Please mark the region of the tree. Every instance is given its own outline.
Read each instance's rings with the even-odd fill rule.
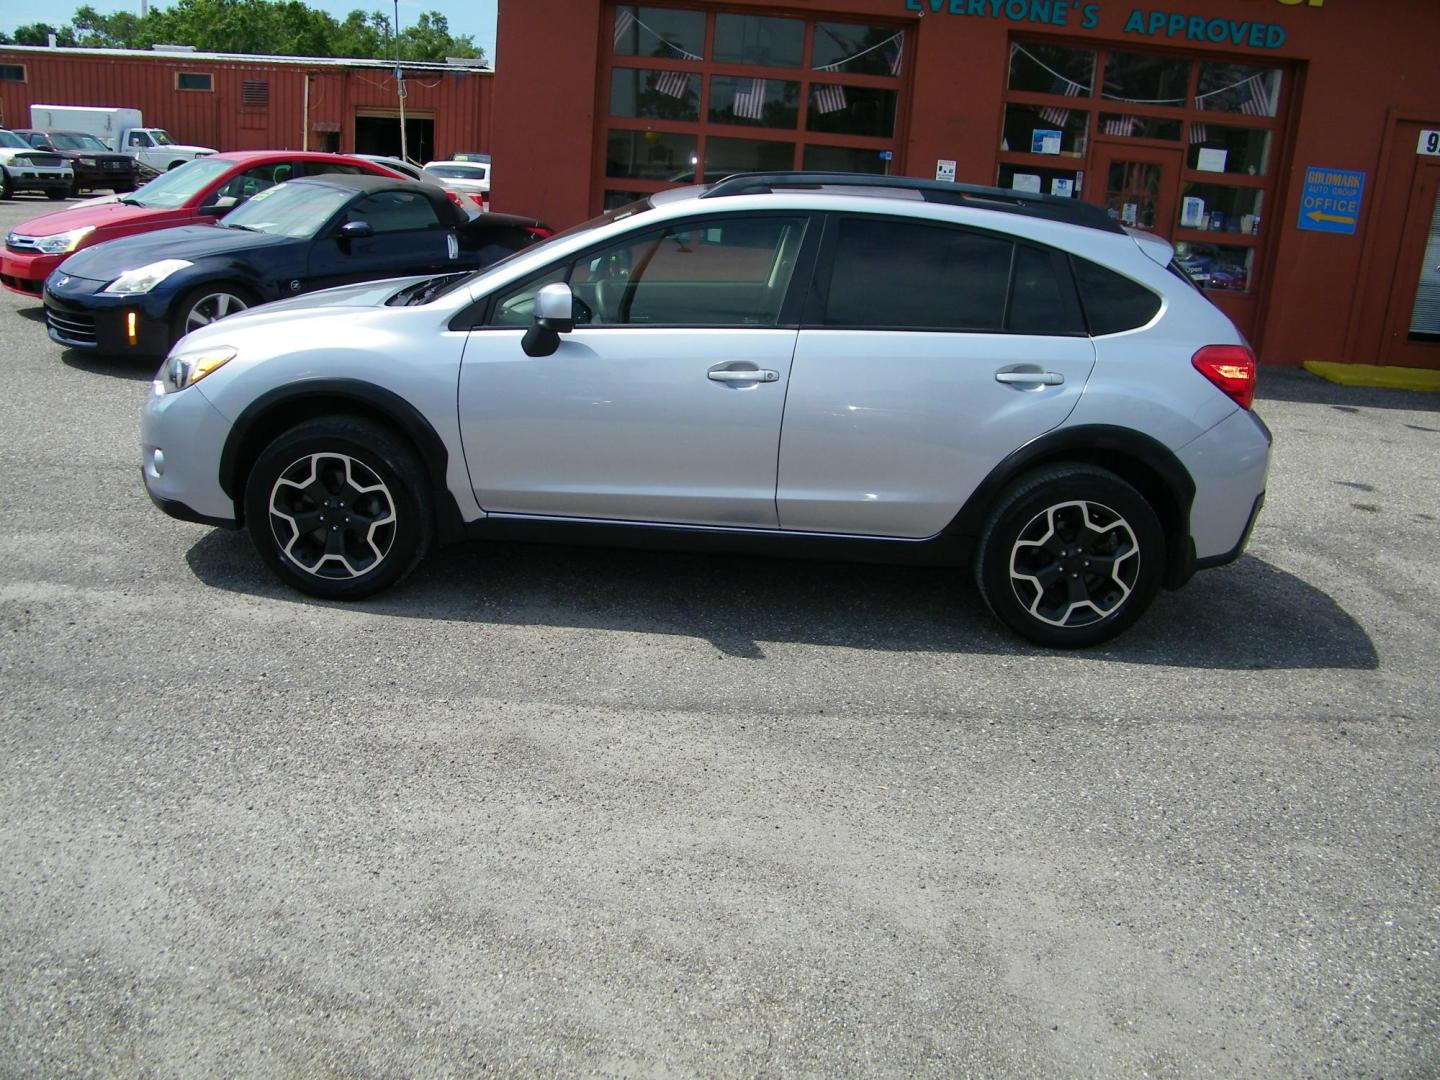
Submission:
[[[51,32],[57,33],[57,44],[99,48],[148,48],[157,43],[190,45],[202,51],[295,56],[342,57],[393,59],[396,44],[390,18],[380,11],[353,10],[342,22],[300,0],[178,0],[167,8],[151,8],[145,17],[123,11],[105,16],[87,4],[77,9],[69,25],[56,30],[45,23],[18,27],[13,36],[17,43],[45,45]],[[470,36],[451,35],[445,15],[428,10],[400,32],[400,52],[406,60],[441,60],[451,56],[472,58],[483,64],[485,55]]]

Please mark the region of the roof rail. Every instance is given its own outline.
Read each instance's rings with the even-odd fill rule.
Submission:
[[[733,174],[714,183],[700,197],[705,199],[731,196],[769,193],[782,188],[848,187],[915,191],[926,201],[1013,213],[1123,234],[1124,230],[1103,208],[1073,199],[999,188],[907,177],[841,172],[783,171]]]

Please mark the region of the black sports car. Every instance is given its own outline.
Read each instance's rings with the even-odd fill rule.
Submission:
[[[187,226],[125,237],[76,252],[48,277],[44,291],[49,336],[59,344],[110,354],[162,357],[188,331],[259,303],[337,285],[406,275],[437,275],[482,268],[551,234],[549,229],[533,219],[501,214],[467,215],[436,185],[364,175],[327,175],[297,179],[261,191],[212,226]]]

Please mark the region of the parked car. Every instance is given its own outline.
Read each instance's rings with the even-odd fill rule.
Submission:
[[[26,129],[16,129],[16,133],[33,147],[59,155],[69,163],[75,175],[69,194],[77,195],[86,190],[107,189],[118,194],[132,192],[137,185],[137,165],[133,159],[113,151],[98,137],[84,132]]]
[[[117,200],[91,202],[31,219],[6,235],[4,252],[0,256],[0,284],[14,292],[39,298],[45,278],[72,252],[115,238],[182,225],[212,223],[256,193],[287,179],[308,175],[342,173],[396,176],[382,165],[343,155],[294,151],[259,151],[216,154],[182,165]]]
[[[332,175],[304,178],[262,190],[213,226],[187,226],[115,240],[71,255],[47,280],[44,296],[50,338],[61,344],[111,355],[163,356],[173,343],[189,331],[260,303],[331,286],[407,274],[450,274],[487,265],[535,241],[542,235],[538,221],[499,215],[468,218],[439,187],[396,177]]]
[[[30,129],[58,129],[87,132],[98,137],[113,151],[136,160],[137,167],[149,173],[169,171],[197,158],[216,154],[216,149],[179,143],[163,128],[144,126],[142,111],[132,108],[70,106],[31,104],[30,109]]]
[[[8,199],[20,191],[41,191],[53,200],[64,199],[69,192],[74,180],[73,170],[63,157],[52,153],[35,149],[20,136],[8,130],[0,129],[0,198]]]
[[[320,597],[353,600],[404,578],[434,542],[482,536],[677,546],[971,566],[991,611],[1023,636],[1066,648],[1102,642],[1134,622],[1159,590],[1240,556],[1264,497],[1271,438],[1251,409],[1256,361],[1232,323],[1175,270],[1163,239],[1132,236],[1088,203],[996,189],[871,175],[787,173],[734,176],[707,188],[673,189],[615,210],[470,277],[369,283],[268,306],[191,333],[162,365],[143,413],[142,470],[151,497],[174,517],[249,530],[264,560],[287,583]]]
[[[479,200],[490,192],[491,168],[489,162],[459,161],[436,161],[427,163],[424,167],[424,172],[429,179],[449,189]]]

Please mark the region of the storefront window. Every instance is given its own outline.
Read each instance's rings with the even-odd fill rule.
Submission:
[[[1193,121],[1191,125],[1190,144],[1187,162],[1190,168],[1206,172],[1220,172],[1262,177],[1267,172],[1271,134],[1268,130],[1223,126],[1203,121]]]
[[[717,15],[713,59],[720,62],[775,67],[800,67],[803,61],[804,21],[796,19],[727,14]]]
[[[1080,96],[1089,96],[1093,83],[1096,55],[1094,51],[1056,44],[1029,42],[1012,44],[1008,80],[1008,89],[1041,93],[1064,94],[1071,97],[1070,87],[1080,87]]]
[[[844,23],[820,22],[815,25],[814,43],[812,51],[812,69],[847,75],[871,75],[896,76],[900,75],[905,31],[886,26],[868,26]]]
[[[1254,254],[1254,248],[1181,241],[1175,244],[1176,260],[1202,288],[1225,291],[1245,291],[1249,290]]]
[[[885,176],[889,171],[890,159],[883,157],[880,152],[866,149],[818,145],[809,145],[805,148],[802,168],[809,170],[871,173]]]
[[[1229,112],[1258,117],[1274,117],[1277,113],[1282,73],[1278,70],[1231,63],[1208,62],[1201,63],[1195,103],[1196,108],[1207,111]]]
[[[1001,150],[1069,157],[1083,156],[1086,150],[1090,115],[1087,111],[1068,108],[1009,104],[1005,109]]]
[[[793,129],[798,125],[799,83],[781,80],[732,76],[711,77],[708,115],[710,122]]]
[[[1188,183],[1183,186],[1177,225],[1181,228],[1249,235],[1259,235],[1263,191],[1257,188]]]
[[[792,143],[776,141],[728,138],[712,136],[706,139],[705,160],[706,180],[714,180],[732,173],[750,171],[785,171],[793,168],[794,148]]]
[[[705,44],[706,15],[702,12],[668,8],[632,5],[621,5],[616,8],[613,38],[615,55],[654,57],[667,60],[701,60]]]
[[[1110,113],[1101,113],[1099,123],[1099,133],[1122,138],[1141,138],[1177,141],[1181,138],[1181,121],[1173,119]]]
[[[811,84],[806,126],[808,130],[840,134],[888,137],[893,135],[897,95],[893,90],[833,84]]]
[[[1076,170],[1057,170],[1007,164],[999,166],[997,186],[1022,191],[1055,195],[1063,197],[1079,197],[1082,192],[1084,173]]]
[[[699,76],[690,73],[631,68],[615,68],[612,74],[610,115],[620,117],[651,118],[673,120],[697,120],[699,116]]]
[[[1117,53],[1109,54],[1106,65],[1102,96],[1108,100],[1154,105],[1183,107],[1186,102],[1190,68],[1190,61],[1151,54]]]
[[[643,131],[612,130],[608,133],[606,174],[612,177],[690,182],[693,178],[696,156],[696,138],[690,135]]]

